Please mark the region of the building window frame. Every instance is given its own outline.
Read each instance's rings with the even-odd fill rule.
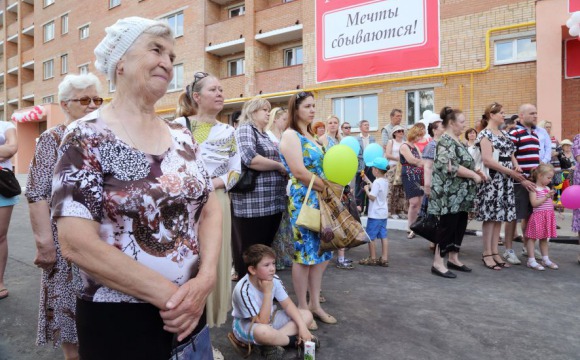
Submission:
[[[228,77],[237,76],[245,74],[245,58],[239,58],[235,59],[229,60],[227,62],[227,71]]]
[[[171,28],[172,28],[174,35],[175,39],[184,35],[184,14],[183,10],[179,10],[181,11],[178,11],[162,17],[162,19],[166,20]]]
[[[79,37],[81,40],[86,39],[90,36],[90,29],[89,24],[86,24],[79,27]]]
[[[295,46],[290,48],[287,48],[283,50],[284,58],[284,62],[283,66],[285,67],[299,65],[303,64],[303,47],[304,46],[300,45],[299,46]]]
[[[423,88],[417,89],[407,90],[405,94],[405,100],[407,115],[407,125],[410,126],[416,124],[421,118],[424,111],[429,110],[434,111],[435,107],[435,102],[434,104],[435,97],[434,88]]]
[[[68,13],[61,16],[61,35],[67,34],[69,31],[69,15]]]
[[[45,104],[54,103],[54,95],[49,95],[42,98],[42,104]]]
[[[121,5],[121,0],[109,0],[109,9],[111,9]]]
[[[245,3],[237,3],[239,4],[235,4],[228,7],[228,18],[232,18],[244,15],[245,13]]]
[[[67,74],[68,72],[68,54],[64,54],[62,55],[61,56],[61,75],[63,74]]]
[[[502,65],[526,62],[535,61],[537,60],[537,54],[536,37],[535,32],[528,32],[520,34],[511,34],[507,36],[499,36],[493,39],[494,41],[494,65]],[[509,57],[502,55],[503,53],[508,51],[512,54]]]
[[[379,119],[379,106],[378,104],[379,92],[368,92],[370,93],[356,95],[348,94],[342,94],[338,96],[332,97],[331,101],[332,113],[336,115],[340,120],[340,123],[349,122],[351,125],[351,132],[360,132],[359,123],[363,120],[369,120],[370,131],[377,131],[379,128],[378,117]]]
[[[88,74],[89,72],[89,63],[85,63],[85,64],[78,65],[78,73],[82,75],[84,74]]]
[[[54,76],[54,59],[50,59],[43,62],[43,80],[47,80],[53,78]]]
[[[52,20],[43,25],[43,35],[44,43],[45,43],[54,39],[55,37],[55,22],[56,21]]]
[[[183,63],[179,64],[174,64],[173,67],[173,77],[170,82],[168,86],[167,92],[170,92],[179,91],[183,90],[184,80],[184,67]]]
[[[55,0],[43,0],[43,6],[44,8],[49,6],[55,3]]]

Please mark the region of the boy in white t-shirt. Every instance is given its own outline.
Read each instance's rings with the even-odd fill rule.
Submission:
[[[239,281],[234,290],[232,298],[233,333],[227,335],[236,349],[243,348],[251,349],[252,344],[259,345],[263,357],[267,359],[283,359],[284,346],[300,347],[305,341],[314,341],[319,346],[318,340],[311,334],[307,326],[312,322],[313,318],[311,311],[297,308],[288,295],[280,279],[275,275],[276,267],[275,262],[276,256],[272,248],[259,244],[250,246],[244,253],[243,258],[249,272]],[[277,310],[273,302],[275,298],[283,309]]]
[[[371,165],[373,174],[375,179],[371,186],[370,180],[366,176],[363,180],[368,184],[364,186],[364,190],[369,200],[369,204],[368,217],[366,231],[370,238],[369,247],[370,256],[359,261],[359,264],[372,266],[379,265],[384,267],[388,267],[388,243],[387,232],[388,204],[387,200],[388,192],[388,181],[386,178],[386,174],[388,166],[388,160],[384,158],[376,158]],[[376,248],[374,240],[380,239],[382,244],[382,252],[381,257],[377,260],[376,253]]]

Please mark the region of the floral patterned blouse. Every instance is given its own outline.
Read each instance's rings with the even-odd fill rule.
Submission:
[[[447,134],[444,134],[437,143],[436,152],[433,169],[432,178],[431,193],[428,210],[429,214],[442,215],[473,211],[476,194],[476,185],[473,180],[457,176],[459,165],[472,170],[474,169],[474,161],[465,146],[457,142]]]
[[[68,128],[60,148],[53,181],[52,210],[53,217],[79,217],[100,223],[100,239],[123,253],[180,285],[196,275],[199,261],[198,224],[202,209],[213,189],[209,175],[202,160],[198,145],[193,140],[190,132],[178,124],[166,123],[172,139],[172,146],[160,155],[147,154],[133,148],[118,138],[107,126],[97,110],[81,120],[72,123]],[[141,300],[101,285],[87,273],[80,269],[82,287],[78,296],[86,301],[101,302],[141,302]]]

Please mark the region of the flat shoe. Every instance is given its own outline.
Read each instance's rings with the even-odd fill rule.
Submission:
[[[312,312],[314,318],[323,322],[323,323],[330,324],[335,324],[337,323],[337,319],[332,316],[333,315],[326,314],[322,316],[315,312]]]
[[[438,270],[434,267],[432,266],[431,270],[432,274],[442,277],[447,278],[456,278],[457,276],[457,275],[448,270],[448,271],[444,273]]]
[[[308,326],[308,330],[310,331],[314,331],[318,330],[318,326],[315,320],[313,320],[311,324]]]
[[[415,237],[415,233],[412,231],[410,231],[407,236],[408,239],[413,239]]]
[[[473,270],[465,265],[459,266],[453,263],[448,261],[447,264],[447,266],[448,268],[463,272],[470,272]]]
[[[1,289],[0,290],[0,300],[8,297],[9,295],[9,293],[7,289],[5,288]]]

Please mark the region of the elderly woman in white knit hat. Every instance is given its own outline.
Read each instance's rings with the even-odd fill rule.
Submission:
[[[209,333],[203,312],[206,298],[215,284],[217,259],[221,244],[221,211],[214,194],[210,178],[201,159],[199,149],[188,130],[181,125],[168,122],[157,116],[154,105],[166,92],[173,75],[174,37],[167,23],[136,17],[120,19],[106,30],[106,35],[95,50],[96,59],[95,66],[115,84],[117,90],[110,104],[69,126],[61,144],[53,183],[52,214],[56,220],[63,256],[72,262],[78,271],[77,325],[80,359],[167,359],[174,356],[184,359],[212,359]]]

